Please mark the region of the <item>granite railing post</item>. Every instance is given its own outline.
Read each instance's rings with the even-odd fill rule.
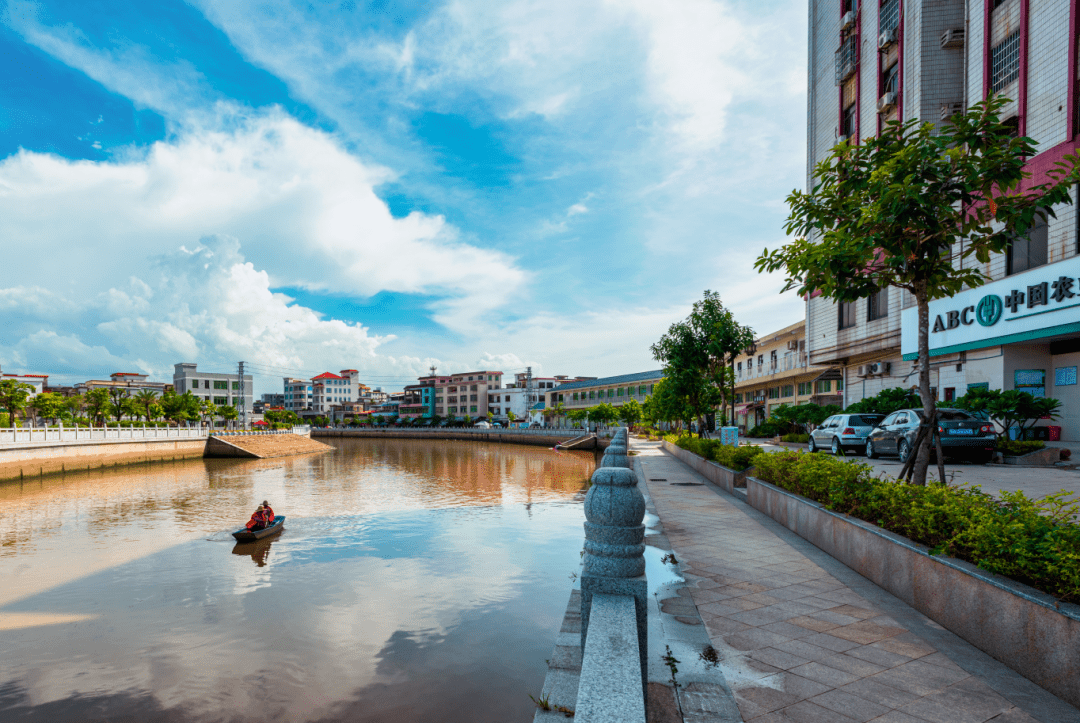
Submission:
[[[637,624],[639,653],[642,675],[642,695],[645,696],[647,669],[647,586],[644,555],[644,526],[645,502],[634,472],[625,466],[603,466],[592,474],[591,487],[585,499],[585,551],[581,585],[582,650],[585,650],[592,598],[595,593],[633,596]]]

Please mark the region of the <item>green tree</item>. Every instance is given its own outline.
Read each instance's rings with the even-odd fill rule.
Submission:
[[[915,390],[896,387],[883,390],[874,396],[865,398],[847,407],[845,411],[849,413],[873,413],[887,415],[902,409],[921,408],[921,402],[918,394]]]
[[[581,409],[575,409],[567,412],[567,417],[573,422],[575,427],[580,427],[582,422],[586,421],[588,417],[588,409],[583,408]]]
[[[61,395],[56,393],[41,393],[36,396],[30,401],[30,405],[39,416],[45,419],[50,419],[54,421],[61,417],[66,408],[65,401]]]
[[[507,415],[508,423],[512,425],[517,422],[518,418],[516,414],[512,411],[507,410]]]
[[[10,422],[13,426],[16,415],[21,412],[25,414],[29,397],[34,391],[33,385],[16,381],[12,379],[0,380],[0,407],[9,413]]]
[[[984,415],[1000,425],[1006,435],[1009,428],[1016,427],[1018,431],[1017,439],[1023,439],[1027,430],[1034,426],[1042,418],[1057,419],[1062,402],[1053,398],[1037,398],[1029,393],[1016,390],[995,390],[976,388],[954,401],[954,406],[980,416]]]
[[[107,389],[109,400],[109,412],[118,423],[125,414],[129,414],[131,409],[129,401],[130,393],[127,389],[120,387],[111,387]]]
[[[627,426],[632,426],[637,424],[642,418],[642,406],[636,400],[632,399],[617,408],[620,421]]]
[[[105,416],[110,407],[110,397],[109,390],[104,388],[94,388],[87,391],[84,395],[84,406],[91,424],[100,423],[103,427],[105,423]]]
[[[981,285],[987,280],[980,268],[993,254],[1005,251],[1012,239],[1027,232],[1041,216],[1054,216],[1053,205],[1072,202],[1068,188],[1080,179],[1075,154],[1050,171],[1048,183],[1022,185],[1030,176],[1023,166],[1038,151],[1032,138],[1014,136],[1014,127],[999,120],[1005,99],[992,97],[955,116],[942,128],[913,121],[888,123],[881,134],[856,143],[842,142],[814,169],[814,185],[808,194],[795,190],[788,198],[790,211],[785,230],[798,238],[776,250],[763,252],[755,264],[760,272],[784,271],[788,277],[784,290],[796,289],[801,296],[816,293],[837,302],[852,302],[893,286],[913,294],[918,312],[919,389],[925,423],[908,476],[916,484],[925,484],[930,454],[930,430],[935,427],[936,405],[930,387],[929,332],[929,302]]]
[[[200,414],[202,418],[208,420],[209,426],[213,428],[215,419],[218,414],[218,407],[210,400],[203,400],[200,406]]]
[[[473,419],[469,414],[465,414],[463,418],[463,424],[467,427],[472,425]]]
[[[143,389],[133,396],[133,400],[139,406],[140,414],[148,422],[152,421],[150,416],[151,405],[157,404],[158,400],[158,395],[154,390],[148,389]]]
[[[239,411],[235,406],[226,404],[219,407],[218,412],[223,421],[228,422],[232,422],[238,419],[239,415]]]
[[[588,409],[588,418],[590,422],[608,425],[618,419],[618,411],[614,406],[605,402],[596,405]]]
[[[178,423],[197,420],[201,413],[201,404],[203,400],[188,391],[178,395],[170,389],[162,395],[160,403],[166,419]]]
[[[490,411],[488,411],[486,415],[487,421],[490,423],[494,421],[494,413]]]
[[[84,408],[85,402],[83,395],[79,394],[75,394],[64,399],[65,410],[64,415],[65,421],[70,420],[74,423],[81,414]]]
[[[163,409],[161,405],[157,403],[153,403],[147,408],[146,412],[148,421],[155,422],[163,417]]]

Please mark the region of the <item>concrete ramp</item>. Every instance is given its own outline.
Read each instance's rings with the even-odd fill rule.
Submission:
[[[238,435],[217,435],[210,437],[207,441],[203,457],[216,458],[238,458],[261,459],[291,456],[332,450],[332,446],[295,434],[250,435],[240,434]]]
[[[595,449],[597,446],[597,435],[590,433],[572,439],[565,442],[560,442],[555,446],[559,449]]]

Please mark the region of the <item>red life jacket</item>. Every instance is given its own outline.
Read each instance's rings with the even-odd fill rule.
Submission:
[[[268,506],[264,506],[265,525],[269,526],[275,521],[275,515],[272,509]]]
[[[252,529],[256,526],[265,526],[266,522],[265,513],[260,510],[256,510],[249,521],[246,525],[246,529]]]

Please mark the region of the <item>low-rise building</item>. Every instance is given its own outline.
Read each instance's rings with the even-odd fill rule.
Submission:
[[[491,405],[489,397],[502,388],[502,371],[483,370],[435,377],[435,414],[441,417],[462,418],[468,416],[472,418],[485,417],[489,411],[493,411],[499,405]]]
[[[48,374],[26,374],[4,373],[0,370],[0,379],[9,380],[31,385],[34,389],[29,395],[29,399],[45,391],[48,384]]]
[[[646,372],[566,382],[547,392],[545,400],[547,406],[554,407],[561,403],[566,410],[585,409],[606,402],[618,407],[633,399],[643,404],[652,394],[655,386],[663,377],[663,369]]]
[[[148,380],[148,375],[130,372],[117,372],[110,375],[109,380],[90,380],[74,385],[74,392],[81,394],[95,388],[116,389],[123,389],[132,394],[149,389],[160,396],[166,391],[173,390],[175,385],[165,382],[157,382]]]

